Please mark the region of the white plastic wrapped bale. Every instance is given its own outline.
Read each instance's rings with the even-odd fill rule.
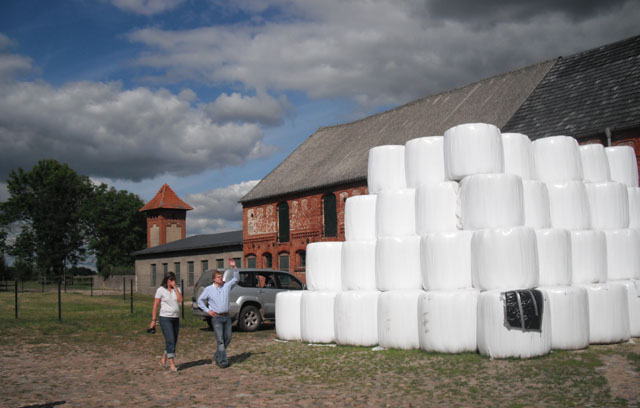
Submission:
[[[630,146],[616,146],[604,148],[608,159],[611,180],[620,182],[629,187],[638,187],[638,172],[637,161],[634,148]]]
[[[587,348],[589,344],[589,307],[587,291],[584,287],[564,286],[549,286],[538,288],[546,293],[549,303],[549,313],[547,315],[551,321],[552,349],[574,350]]]
[[[368,159],[368,177],[367,175],[368,190],[370,194],[377,194],[383,191],[393,191],[406,188],[405,163],[405,147],[401,145],[385,145],[375,147],[369,150]]]
[[[378,237],[393,236],[407,236],[416,234],[415,209],[415,189],[403,189],[394,191],[387,191],[379,193],[376,204],[376,231]]]
[[[301,329],[301,340],[310,343],[331,343],[335,342],[334,316],[334,309],[335,299],[338,292],[334,291],[310,291],[304,290],[302,294],[300,307]]]
[[[606,238],[607,262],[607,280],[615,280],[640,279],[640,233],[638,230],[628,229],[610,230],[604,231]]]
[[[523,319],[513,319],[514,315],[518,315],[518,296],[514,296],[512,292],[503,293],[500,289],[480,293],[478,298],[477,327],[477,334],[478,350],[480,354],[494,358],[528,358],[543,355],[549,353],[551,349],[551,320],[548,312],[549,302],[544,293],[533,290],[518,291],[520,301],[527,306],[524,315],[528,317],[524,322],[525,330],[522,329]],[[532,294],[539,293],[541,294],[531,296],[527,292]],[[531,301],[532,297],[537,301]],[[512,313],[515,307],[516,313]]]
[[[628,187],[627,190],[629,201],[629,228],[640,229],[640,187]]]
[[[534,180],[523,180],[523,194],[524,216],[524,225],[533,228],[549,228],[551,225],[550,210],[549,195],[546,183]]]
[[[502,138],[499,129],[493,125],[481,123],[469,123],[452,127],[444,133],[444,158],[446,179],[459,181],[468,175],[490,173],[502,173],[504,168]]]
[[[535,231],[537,242],[539,273],[539,286],[571,285],[572,273],[571,242],[570,234],[567,230],[559,229],[539,229]]]
[[[549,196],[551,224],[552,228],[559,228],[571,230],[583,230],[591,228],[590,211],[588,197],[584,183],[580,181],[571,181],[559,183],[547,183],[547,187]]]
[[[370,195],[360,195],[347,198],[345,205],[344,222],[346,241],[369,240],[375,240],[377,236],[376,233],[376,206],[377,196],[372,194]]]
[[[477,328],[477,300],[479,292],[475,289],[432,291],[425,292],[420,296],[418,301],[419,333],[420,348],[424,351],[449,353],[475,352],[477,348],[476,332]]]
[[[629,314],[627,291],[624,285],[616,283],[610,282],[608,283],[602,283],[579,285],[587,290],[589,302],[589,310],[590,344],[608,344],[628,341],[630,337]]]
[[[524,225],[523,187],[521,177],[510,174],[479,174],[466,177],[460,182],[460,216],[463,229],[470,230],[520,226]]]
[[[422,289],[422,279],[420,265],[420,236],[407,236],[405,237],[379,237],[376,244],[375,267],[377,290],[386,291],[404,289]]]
[[[315,242],[307,245],[306,254],[306,278],[307,288],[312,291],[319,290],[333,290],[338,291],[342,289],[341,270],[341,262],[342,242]]]
[[[423,137],[410,140],[405,144],[405,170],[408,187],[416,189],[423,185],[437,183],[445,181],[443,143],[443,136],[432,136],[430,137]]]
[[[282,340],[301,340],[301,306],[302,290],[280,292],[276,294],[275,305],[276,331],[277,337]]]
[[[630,331],[630,337],[640,337],[640,280],[624,280],[614,282],[624,286],[627,291],[627,297],[629,309]]]
[[[570,231],[571,249],[571,265],[572,276],[571,281],[573,285],[580,284],[585,284],[606,282],[607,278],[607,254],[606,237],[604,232],[595,230],[584,230],[582,231]]]
[[[502,141],[504,152],[504,172],[510,174],[518,175],[524,180],[530,180],[534,178],[535,174],[532,145],[531,141],[528,136],[518,133],[502,133]]]
[[[582,163],[578,143],[574,138],[566,136],[554,136],[538,139],[532,143],[533,147],[536,175],[536,179],[549,183],[572,181],[583,181],[583,176]]]
[[[448,232],[428,234],[421,237],[421,246],[420,251],[423,288],[428,291],[433,290],[460,289],[472,287],[471,272],[471,262],[470,258],[472,231],[457,231],[455,232]]]
[[[538,261],[536,235],[533,229],[528,227],[512,227],[514,228],[493,229],[474,231],[471,243],[471,265],[473,286],[483,291],[497,289],[505,289],[528,288],[537,286],[539,280]]]
[[[423,291],[417,290],[398,290],[380,293],[378,300],[378,339],[379,345],[386,348],[409,349],[419,349],[418,300]]]
[[[378,322],[377,309],[378,299],[380,292],[376,291],[347,291],[338,293],[335,300],[334,313],[334,319],[336,343],[340,345],[369,346],[374,346],[378,344]]]
[[[342,290],[376,290],[375,260],[375,253],[376,241],[345,241],[342,246],[341,267]]]
[[[618,182],[596,182],[592,183],[585,183],[585,187],[588,195],[590,212],[591,228],[602,230],[627,228],[629,224],[629,200],[626,186]]]
[[[458,182],[439,182],[441,183],[423,185],[416,190],[416,234],[421,235],[435,232],[456,231],[458,222],[457,213],[458,191]]]
[[[584,181],[589,182],[603,182],[611,180],[609,166],[607,156],[604,150],[604,146],[600,144],[588,144],[579,146],[582,161]]]

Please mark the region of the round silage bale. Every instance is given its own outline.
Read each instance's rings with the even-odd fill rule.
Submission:
[[[334,313],[334,320],[336,343],[340,345],[369,346],[373,346],[378,344],[378,330],[377,305],[380,292],[376,291],[357,291],[345,291],[338,293],[335,300]]]
[[[504,169],[502,138],[499,129],[493,125],[482,123],[469,123],[455,126],[447,130],[444,134],[444,158],[446,179],[458,181],[469,175],[491,173],[502,173]]]
[[[282,340],[301,340],[301,306],[302,290],[293,290],[280,292],[276,294],[275,306],[276,332],[277,337]]]

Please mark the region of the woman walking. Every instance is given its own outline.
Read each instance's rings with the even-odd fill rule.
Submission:
[[[166,342],[166,348],[160,363],[165,368],[168,359],[171,372],[177,372],[178,370],[174,362],[175,356],[175,352],[179,330],[179,305],[183,300],[182,295],[176,284],[176,277],[173,272],[169,272],[164,278],[161,285],[157,290],[155,294],[155,298],[152,310],[152,320],[149,328],[155,328],[157,319],[157,314],[158,306],[160,306],[159,322]]]

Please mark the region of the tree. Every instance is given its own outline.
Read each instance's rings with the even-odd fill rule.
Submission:
[[[19,223],[20,231],[9,251],[24,260],[31,258],[35,260],[38,269],[48,274],[62,279],[66,264],[75,265],[84,255],[86,251],[85,245],[87,229],[87,223],[83,216],[86,203],[90,199],[93,189],[92,185],[88,177],[79,175],[71,168],[54,160],[41,160],[27,173],[21,168],[11,171],[7,183],[7,188],[10,194],[9,200],[1,204],[4,223]]]
[[[86,205],[88,223],[90,231],[89,249],[95,253],[97,261],[96,265],[99,273],[106,277],[118,273],[122,270],[130,271],[133,267],[135,261],[131,254],[137,250],[143,249],[146,244],[146,223],[144,214],[138,211],[145,204],[137,195],[124,191],[118,191],[113,188],[108,188],[104,183],[94,189],[91,200]]]

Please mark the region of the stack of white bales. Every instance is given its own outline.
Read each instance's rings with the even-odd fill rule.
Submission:
[[[538,356],[549,352],[551,344],[550,321],[548,317],[548,303],[543,293],[534,289],[539,284],[536,236],[533,228],[524,226],[523,184],[520,175],[504,173],[504,152],[501,132],[494,126],[486,124],[463,124],[447,130],[444,136],[444,154],[447,179],[460,180],[460,219],[463,230],[473,231],[471,242],[471,269],[473,286],[481,291],[478,297],[477,320],[477,339],[478,349],[481,354],[496,358]]]
[[[591,156],[598,160],[590,160],[583,155],[583,164],[585,171],[585,180],[594,182],[586,184],[589,195],[593,228],[603,230],[606,236],[607,254],[607,279],[610,284],[619,284],[623,286],[627,293],[629,321],[629,336],[640,336],[640,307],[635,279],[640,278],[640,236],[638,231],[631,227],[631,204],[635,201],[632,196],[636,193],[638,183],[637,162],[634,150],[631,146],[620,146],[604,148],[600,145],[588,145],[581,147],[581,152],[591,149],[598,153]],[[594,162],[605,162],[601,166],[608,170],[594,176],[593,180],[587,179],[587,168]],[[624,336],[622,332],[619,340],[625,340],[628,335]],[[622,302],[616,302],[616,306],[623,307]],[[616,317],[623,318],[624,313],[622,312]],[[619,287],[611,290],[620,292]]]
[[[373,148],[369,151],[368,166],[368,185],[369,193],[377,196],[375,218],[376,232],[375,267],[376,287],[380,292],[377,305],[377,321],[378,341],[381,346],[389,348],[412,349],[419,347],[418,330],[418,299],[422,292],[422,280],[420,272],[420,237],[416,234],[415,213],[415,189],[407,187],[405,165],[405,146],[388,145]]]
[[[420,250],[422,285],[424,289],[418,300],[418,328],[420,349],[430,351],[456,353],[476,350],[477,346],[476,335],[478,290],[472,288],[470,250],[472,232],[460,230],[458,226],[457,207],[459,184],[455,181],[447,181],[445,174],[443,136],[434,136],[410,140],[405,146],[406,174],[408,186],[416,189],[416,231],[420,237]]]
[[[587,293],[586,289],[570,286],[572,281],[571,235],[567,229],[571,224],[552,223],[552,216],[550,208],[550,194],[545,181],[553,182],[548,178],[549,174],[558,176],[558,180],[563,180],[576,166],[577,143],[569,138],[549,139],[545,142],[536,142],[532,145],[527,136],[516,134],[504,134],[503,139],[505,145],[509,143],[525,152],[531,164],[522,172],[523,178],[526,170],[528,180],[524,180],[525,225],[535,229],[536,239],[538,249],[539,289],[545,293],[549,303],[547,315],[551,322],[551,348],[556,349],[580,349],[589,346],[589,317]],[[553,220],[563,220],[564,214],[554,207]],[[537,165],[553,167],[542,169],[539,173],[543,179],[532,180],[537,177]],[[555,183],[551,188],[555,199],[558,193]],[[568,166],[570,170],[557,169],[558,166]],[[505,167],[506,172],[515,172]],[[534,156],[540,161],[534,161]],[[505,159],[507,150],[505,146]]]
[[[582,158],[594,157],[594,151],[588,148],[583,150],[582,156],[576,140],[566,136],[554,136],[536,140],[533,144],[537,180],[546,182],[549,195],[551,226],[556,229],[565,229],[570,232],[571,276],[570,283],[574,286],[573,290],[561,287],[546,290],[551,299],[553,311],[552,318],[555,340],[554,346],[558,348],[577,348],[585,346],[584,333],[588,330],[589,343],[606,343],[616,341],[622,330],[622,319],[612,314],[611,306],[616,304],[611,296],[623,288],[613,288],[606,284],[607,274],[607,246],[604,231],[592,229],[592,213],[584,177]],[[602,173],[603,165],[589,165],[589,178],[607,178]],[[588,306],[584,305],[585,297],[580,288],[586,289]],[[584,325],[585,311],[588,315],[588,325]],[[601,175],[595,175],[599,167]]]
[[[342,291],[336,295],[334,310],[334,323],[336,343],[343,345],[372,346],[378,344],[377,319],[377,305],[379,293],[376,286],[375,273],[376,228],[375,219],[377,195],[361,195],[348,198],[345,207],[345,241],[342,246],[341,263],[341,283]]]

